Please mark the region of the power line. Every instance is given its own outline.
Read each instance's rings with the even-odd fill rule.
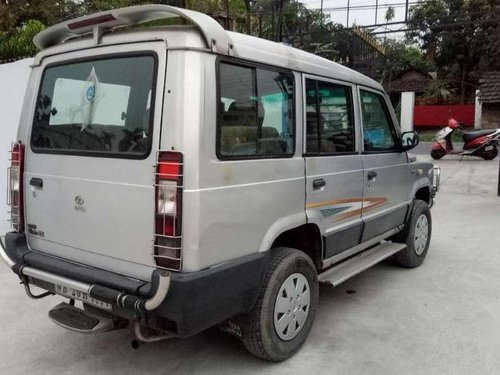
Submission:
[[[323,11],[334,11],[361,10],[375,10],[376,6],[372,4],[368,5],[347,6],[341,7],[325,7],[324,6]],[[399,2],[401,3],[386,4],[382,4],[378,5],[378,8],[391,8],[406,7],[407,3],[405,2]],[[418,1],[414,1],[412,2],[408,2],[408,5],[414,5],[426,3],[424,2]],[[315,9],[313,10],[317,10],[319,9]]]
[[[445,24],[438,24],[429,28],[432,30],[436,30],[453,28],[459,26],[463,26],[471,24],[476,24],[476,25],[499,22],[497,20],[470,20],[466,21],[459,21],[451,23]],[[407,28],[405,29],[392,30],[376,31],[369,32],[373,35],[404,32],[413,31],[417,31],[421,28]]]

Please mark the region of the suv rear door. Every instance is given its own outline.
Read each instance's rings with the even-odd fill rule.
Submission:
[[[360,87],[359,92],[359,98],[363,135],[364,199],[362,217],[365,224],[362,238],[362,242],[372,239],[404,223],[405,218],[410,202],[410,171],[406,152],[402,152],[399,146],[399,133],[395,126],[395,121],[391,112],[388,100],[381,92],[367,88]]]
[[[309,221],[318,223],[324,236],[324,257],[329,264],[347,255],[343,252],[359,244],[363,226],[361,216],[363,200],[363,179],[362,160],[359,151],[359,143],[360,135],[355,125],[356,110],[355,86],[344,82],[306,76],[304,85],[305,89],[305,152],[306,174],[306,212]]]
[[[34,250],[44,252],[92,266],[143,279],[149,278],[153,264],[152,249],[154,234],[155,193],[154,188],[154,170],[160,138],[161,118],[166,61],[166,51],[162,42],[135,44],[133,53],[127,45],[80,51],[48,58],[43,61],[39,93],[33,112],[33,125],[29,135],[30,139],[26,149],[25,200],[26,226],[29,246]]]

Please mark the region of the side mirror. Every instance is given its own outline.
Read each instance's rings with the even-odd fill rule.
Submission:
[[[417,132],[415,131],[410,131],[402,133],[401,138],[401,143],[403,151],[407,151],[412,149],[418,145],[419,143],[419,137]]]

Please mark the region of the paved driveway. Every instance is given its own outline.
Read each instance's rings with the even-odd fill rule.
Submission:
[[[387,261],[335,288],[322,286],[320,290],[320,305],[312,333],[303,349],[293,358],[281,364],[265,363],[247,354],[238,341],[213,329],[186,340],[174,340],[145,345],[134,351],[129,344],[132,335],[126,330],[91,336],[81,335],[66,331],[50,322],[46,315],[48,310],[60,301],[58,296],[37,301],[29,300],[11,272],[0,264],[0,374],[241,374],[466,374],[500,374],[500,199],[495,196],[498,161],[487,162],[477,159],[466,159],[461,162],[452,157],[438,161],[443,170],[442,187],[437,205],[433,209],[434,229],[430,252],[424,266],[413,270],[400,269]]]

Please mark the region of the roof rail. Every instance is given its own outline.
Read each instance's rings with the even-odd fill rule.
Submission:
[[[66,40],[73,37],[93,33],[95,45],[100,43],[101,35],[118,27],[134,25],[156,20],[168,18],[180,17],[193,23],[201,32],[206,42],[209,49],[216,53],[227,55],[234,55],[233,44],[229,35],[226,31],[216,20],[205,14],[180,8],[164,5],[155,4],[157,5],[145,5],[114,9],[108,11],[100,12],[74,19],[51,26],[36,35],[33,40],[34,44],[39,48],[44,49],[62,43]]]

